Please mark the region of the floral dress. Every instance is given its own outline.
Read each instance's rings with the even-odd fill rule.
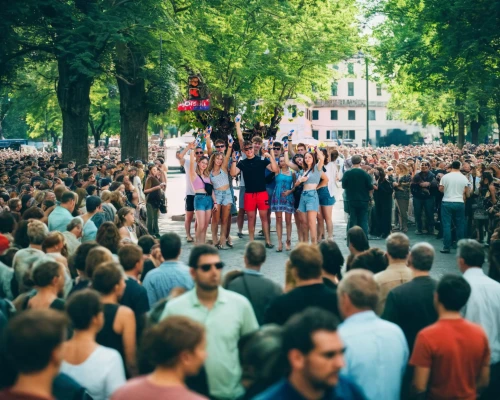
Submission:
[[[293,186],[293,176],[291,171],[288,172],[288,174],[281,171],[275,177],[276,185],[273,194],[271,202],[271,212],[283,212],[292,214],[295,212],[294,207],[294,198],[292,193],[285,197],[281,195],[284,191],[291,190]]]

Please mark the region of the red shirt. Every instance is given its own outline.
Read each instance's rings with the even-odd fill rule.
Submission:
[[[207,400],[206,397],[200,395],[182,386],[159,386],[150,382],[147,376],[131,379],[123,386],[114,392],[110,399],[115,400],[153,400],[164,399],[187,400]]]
[[[410,365],[431,369],[428,387],[428,399],[437,400],[455,399],[468,400],[476,400],[476,381],[482,368],[489,365],[490,353],[487,336],[480,326],[462,319],[443,319],[425,328],[418,334],[411,359]]]

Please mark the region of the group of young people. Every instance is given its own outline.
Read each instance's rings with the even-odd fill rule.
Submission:
[[[329,151],[316,147],[308,147],[302,143],[294,145],[290,134],[282,143],[271,139],[263,147],[263,139],[258,135],[249,140],[244,140],[240,122],[235,122],[239,151],[233,149],[234,141],[231,136],[227,142],[221,139],[215,141],[215,151],[205,132],[207,147],[206,152],[201,144],[194,142],[178,153],[178,159],[186,171],[185,228],[188,242],[205,243],[208,227],[211,222],[212,243],[220,249],[233,248],[230,232],[232,215],[237,213],[237,235],[241,238],[246,214],[248,221],[249,241],[254,240],[257,212],[263,229],[260,233],[265,237],[266,247],[270,249],[274,247],[270,234],[271,213],[275,213],[278,244],[276,251],[290,251],[292,247],[292,216],[295,217],[299,241],[316,243],[319,239],[333,239],[332,207],[335,203],[336,187],[341,176],[338,150]],[[236,198],[233,183],[234,178],[239,178],[239,190]],[[196,215],[195,238],[191,236],[191,227],[194,215]],[[220,237],[218,233],[219,222],[221,227]]]

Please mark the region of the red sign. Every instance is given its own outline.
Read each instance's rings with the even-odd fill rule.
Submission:
[[[187,100],[183,102],[178,104],[178,111],[206,111],[210,109],[210,102],[209,98],[204,100]]]

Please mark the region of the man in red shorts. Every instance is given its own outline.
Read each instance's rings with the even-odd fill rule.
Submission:
[[[230,171],[233,177],[238,175],[242,171],[245,184],[244,208],[248,216],[249,238],[250,242],[254,240],[256,213],[258,209],[261,221],[267,248],[273,248],[270,239],[269,221],[267,211],[269,208],[269,199],[266,189],[265,170],[268,169],[276,173],[280,172],[276,163],[273,149],[271,148],[270,153],[264,153],[263,158],[256,157],[254,153],[254,147],[251,141],[244,141],[242,150],[247,158],[237,162],[233,162]]]

